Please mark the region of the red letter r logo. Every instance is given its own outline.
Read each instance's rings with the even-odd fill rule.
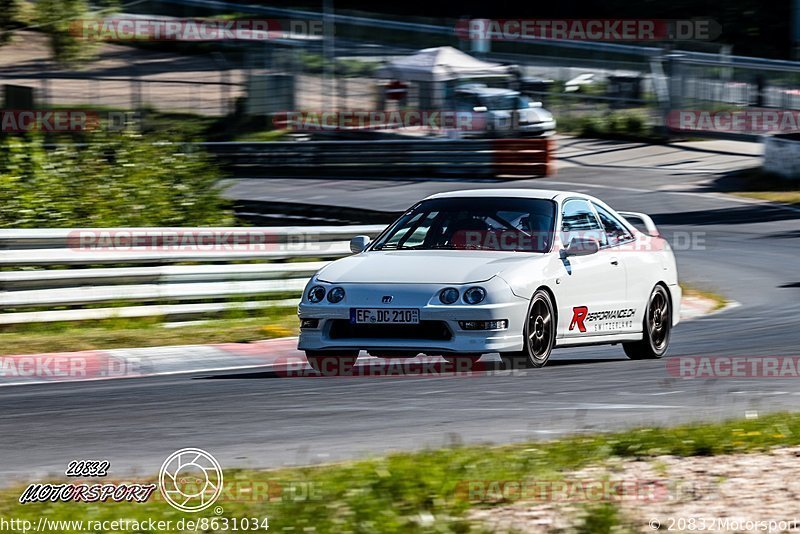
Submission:
[[[580,332],[586,332],[584,321],[588,313],[588,307],[585,306],[573,307],[573,317],[569,327],[570,332],[577,325]]]

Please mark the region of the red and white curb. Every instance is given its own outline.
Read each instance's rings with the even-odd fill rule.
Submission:
[[[206,345],[192,345],[121,349],[0,356],[0,386],[116,379],[256,368],[299,369],[306,366],[305,354],[297,350],[297,337],[288,337],[249,343],[229,343]],[[715,305],[709,300],[684,297],[681,306],[681,320],[685,321],[709,314]],[[416,361],[420,363],[440,360],[435,357],[419,357]],[[732,302],[725,309],[738,305]]]
[[[0,386],[43,383],[103,380],[189,373],[208,371],[219,371],[292,364],[304,364],[306,360],[302,352],[297,351],[297,338],[291,337],[248,343],[233,343],[206,345],[193,345],[53,353],[0,356]]]
[[[720,308],[716,310],[717,302],[712,300],[698,297],[688,296],[683,296],[681,303],[680,317],[682,321],[687,321],[709,315],[714,314],[733,308],[738,307],[740,303],[733,301],[728,301]]]

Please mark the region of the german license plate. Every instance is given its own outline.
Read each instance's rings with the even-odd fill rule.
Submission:
[[[366,309],[350,308],[350,322],[353,324],[419,324],[419,309],[382,309],[368,308]]]

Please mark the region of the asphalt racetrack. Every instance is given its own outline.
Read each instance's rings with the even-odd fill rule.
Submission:
[[[800,407],[800,379],[679,379],[667,373],[665,361],[632,361],[616,346],[557,350],[546,368],[517,374],[497,373],[469,377],[285,378],[260,370],[81,383],[0,387],[0,469],[6,482],[62,473],[70,460],[81,458],[109,459],[116,472],[155,473],[166,456],[180,447],[199,447],[212,452],[224,467],[244,466],[263,467],[324,462],[394,450],[446,445],[450,443],[500,442],[548,438],[570,431],[614,429],[649,423],[664,424],[701,420],[709,421]],[[694,247],[683,245],[676,252],[682,281],[722,293],[741,305],[676,327],[668,357],[693,355],[738,356],[798,355],[800,343],[800,210],[750,202],[707,191],[704,185],[712,176],[701,171],[683,173],[665,169],[576,166],[560,170],[555,178],[509,183],[500,186],[570,189],[597,195],[617,209],[650,213],[666,235],[695,236]],[[444,182],[390,186],[372,182],[332,181],[325,186],[331,202],[353,200],[352,191],[385,204],[381,209],[399,209],[436,190],[499,185]]]

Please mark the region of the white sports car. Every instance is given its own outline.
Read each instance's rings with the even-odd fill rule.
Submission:
[[[434,194],[413,206],[371,242],[367,236],[353,237],[350,247],[354,255],[330,263],[317,272],[307,284],[298,312],[301,322],[299,345],[313,368],[326,375],[351,369],[361,349],[377,357],[411,357],[419,354],[438,355],[449,361],[474,361],[487,353],[499,353],[506,367],[540,367],[546,364],[553,348],[595,344],[621,343],[630,359],[660,358],[667,351],[672,327],[678,323],[681,295],[673,252],[647,214],[616,212],[597,198],[577,193],[542,190],[486,189]],[[627,219],[638,219],[644,231],[637,230]]]

